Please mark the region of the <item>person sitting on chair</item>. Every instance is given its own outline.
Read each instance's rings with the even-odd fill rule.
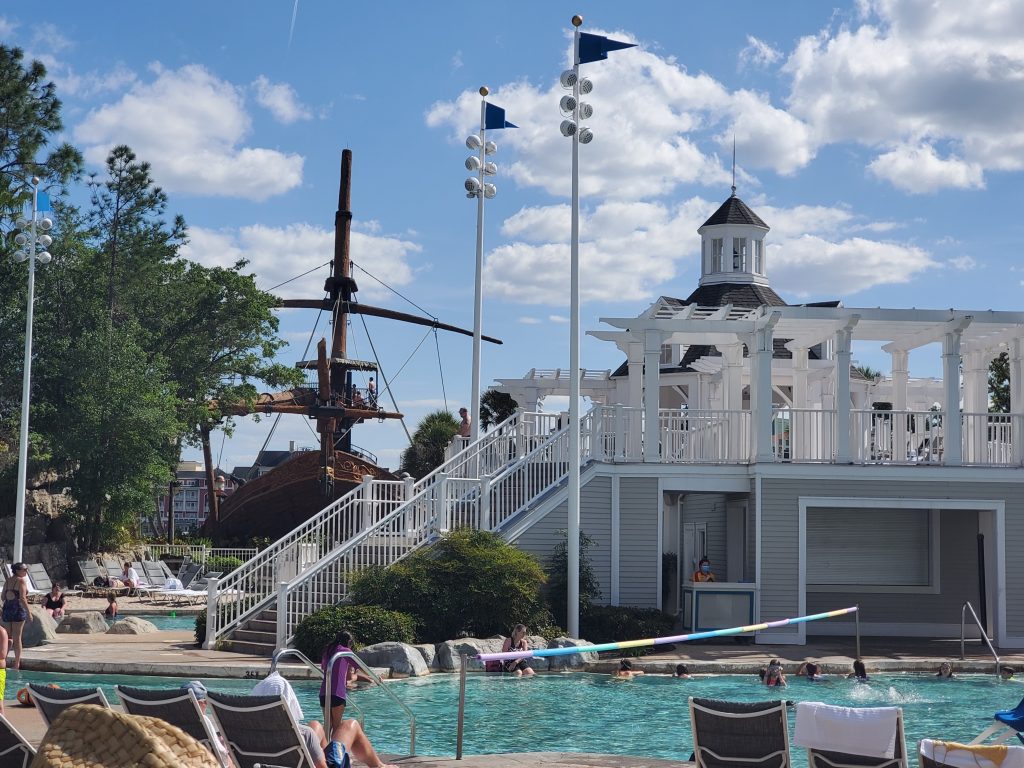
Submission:
[[[710,562],[707,557],[702,557],[698,564],[697,570],[693,574],[692,581],[696,583],[707,582],[715,582],[716,580],[715,576],[711,570]]]

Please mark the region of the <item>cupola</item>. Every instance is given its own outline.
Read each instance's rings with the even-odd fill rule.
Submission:
[[[698,230],[702,238],[701,251],[701,270],[700,285],[723,283],[748,283],[768,285],[766,266],[765,236],[771,228],[736,195],[734,186],[732,194]]]

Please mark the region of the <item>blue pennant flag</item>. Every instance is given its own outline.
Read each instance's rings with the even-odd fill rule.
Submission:
[[[586,33],[580,33],[579,50],[579,63],[582,64],[606,59],[608,52],[635,47],[635,44],[612,40],[603,36]]]
[[[485,129],[490,130],[508,128],[516,128],[519,127],[505,120],[505,110],[490,103],[486,103],[485,108]]]
[[[42,212],[47,212],[52,210],[49,196],[46,192],[39,191],[37,194],[37,211]]]

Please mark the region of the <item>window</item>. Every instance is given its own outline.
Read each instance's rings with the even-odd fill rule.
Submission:
[[[673,346],[667,344],[661,346],[660,364],[665,365],[670,365],[674,363],[673,356]]]
[[[733,238],[733,271],[747,271],[747,238]]]
[[[712,261],[711,272],[721,272],[723,265],[722,263],[724,250],[724,238],[714,238],[712,241]]]
[[[903,587],[929,587],[931,582],[932,550],[931,511],[924,509],[878,509],[868,508],[846,509],[808,508],[806,515],[806,581],[808,587],[833,585]]]
[[[764,274],[763,240],[757,239],[753,241],[754,251],[754,271],[758,274]]]

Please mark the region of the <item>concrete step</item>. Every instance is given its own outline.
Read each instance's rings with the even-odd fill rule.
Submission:
[[[269,658],[273,656],[274,648],[274,643],[264,643],[236,640],[232,639],[229,643],[229,650],[238,653],[242,653]]]
[[[236,641],[252,642],[264,644],[274,645],[276,641],[276,633],[272,631],[268,632],[248,629],[238,629],[233,633],[231,638],[232,642]]]
[[[263,632],[276,633],[276,618],[267,620],[263,619],[255,619],[251,620],[245,625],[245,629]]]

